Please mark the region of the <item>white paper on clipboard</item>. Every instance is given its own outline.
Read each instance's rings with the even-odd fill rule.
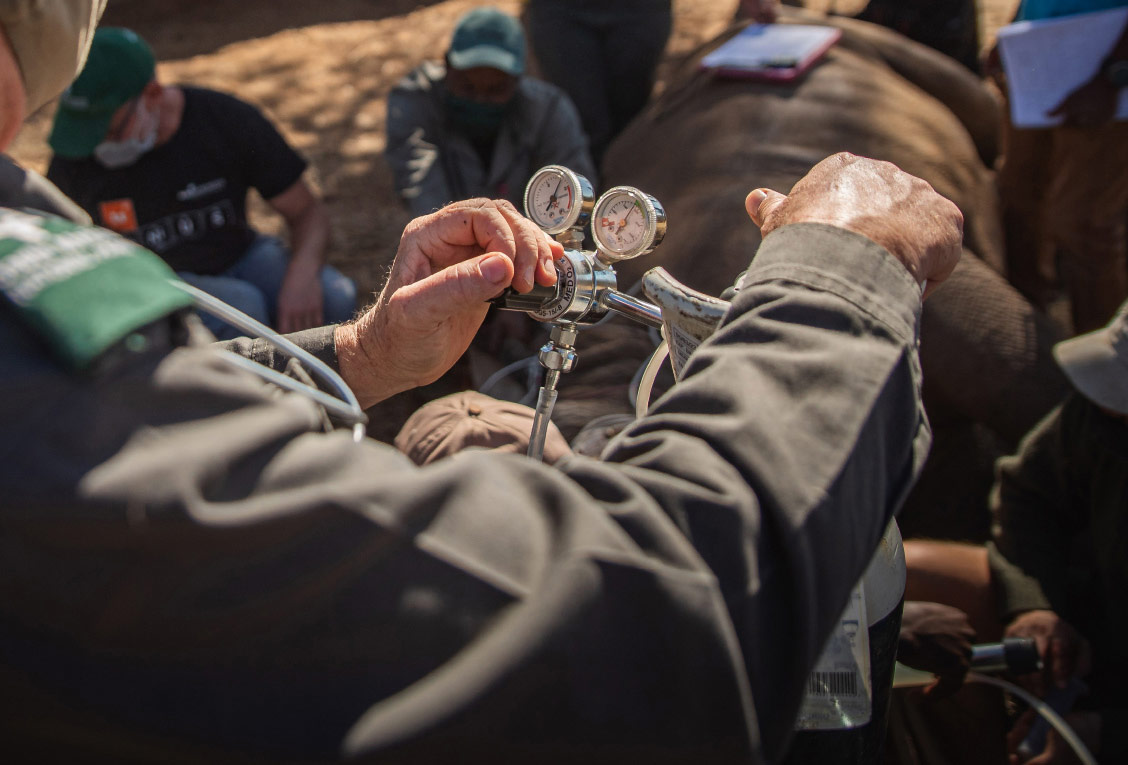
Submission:
[[[780,80],[790,80],[801,74],[828,50],[841,35],[841,31],[833,27],[795,24],[750,24],[737,34],[701,59],[700,68],[714,71],[724,76]]]
[[[1109,10],[1041,20],[1022,21],[1001,28],[997,35],[999,51],[1007,78],[1012,122],[1019,127],[1049,127],[1060,123],[1062,118],[1046,116],[1072,91],[1092,78],[1119,38],[1128,20],[1128,6]],[[1117,120],[1128,120],[1128,89],[1121,89],[1116,115]]]

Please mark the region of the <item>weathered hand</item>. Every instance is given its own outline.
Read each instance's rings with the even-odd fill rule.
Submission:
[[[935,674],[938,679],[924,690],[925,695],[931,698],[941,698],[952,694],[960,688],[969,669],[975,632],[964,612],[956,608],[938,603],[909,601],[904,606],[898,645],[897,659],[908,666]]]
[[[981,69],[983,78],[994,81],[997,86],[1004,90],[1006,81],[1000,52],[997,43],[991,46],[981,58]]]
[[[773,23],[777,20],[779,9],[779,0],[740,0],[735,15],[736,19],[748,19],[760,23]]]
[[[335,333],[340,371],[365,407],[401,391],[433,382],[450,368],[465,351],[487,313],[487,301],[509,286],[526,293],[537,283],[551,286],[557,278],[552,262],[563,255],[563,247],[546,236],[508,202],[476,199],[450,205],[434,213],[414,220],[406,227],[388,280],[375,305],[355,322],[340,326]]]
[[[324,325],[323,300],[320,281],[316,272],[308,273],[306,269],[291,268],[284,277],[277,299],[277,319],[278,329],[282,334]]]
[[[1034,710],[1028,710],[1013,725],[1006,738],[1009,761],[1010,765],[1079,765],[1080,761],[1072,749],[1055,729],[1051,728],[1047,733],[1043,751],[1023,760],[1017,752],[1019,746],[1029,732],[1036,718]],[[1066,721],[1094,756],[1099,755],[1099,747],[1101,735],[1101,717],[1099,712],[1073,712],[1063,716]]]
[[[1022,678],[1023,682],[1032,692],[1041,697],[1046,693],[1046,682],[1052,682],[1059,687],[1064,687],[1072,676],[1086,676],[1090,670],[1090,648],[1088,642],[1071,626],[1051,610],[1033,610],[1021,614],[1008,625],[1004,632],[1004,637],[1024,637],[1033,638],[1043,663],[1043,675],[1032,675]]]
[[[1103,76],[1097,76],[1072,91],[1053,109],[1048,112],[1049,116],[1063,116],[1064,125],[1078,127],[1096,127],[1110,122],[1115,114],[1118,96],[1118,90],[1105,80]]]
[[[788,224],[810,222],[829,224],[850,230],[869,238],[886,249],[903,264],[918,283],[927,283],[926,296],[952,273],[960,257],[964,218],[955,204],[941,196],[926,182],[902,171],[891,163],[840,153],[821,161],[785,195],[766,189],[755,189],[746,198],[746,208],[765,236],[775,229]]]

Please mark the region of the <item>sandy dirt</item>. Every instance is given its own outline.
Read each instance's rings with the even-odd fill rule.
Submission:
[[[391,178],[383,160],[386,95],[395,83],[422,60],[441,57],[456,19],[471,7],[489,3],[472,0],[316,0],[111,0],[102,24],[131,27],[151,43],[159,61],[158,75],[164,82],[194,84],[230,92],[262,108],[311,163],[310,178],[326,200],[335,229],[329,261],[356,280],[363,294],[378,289],[408,217],[393,194]],[[736,0],[674,0],[675,24],[657,88],[682,57],[726,27],[736,6]],[[12,154],[27,166],[44,172],[49,155],[45,140],[54,108],[50,104],[31,119],[18,138]],[[984,29],[994,30],[1018,0],[993,0],[985,5]],[[252,202],[252,220],[263,230],[278,232],[281,221],[259,200]],[[865,0],[806,0],[810,7],[848,12],[864,5]],[[498,0],[492,4],[514,13],[520,8],[517,0]]]
[[[192,84],[230,92],[260,107],[311,162],[310,178],[327,202],[335,231],[328,259],[357,282],[362,294],[378,288],[409,216],[399,206],[383,156],[386,95],[398,80],[424,59],[442,57],[455,21],[470,8],[488,3],[459,0],[427,3],[416,0],[320,0],[312,3],[282,0],[111,0],[102,24],[132,27],[151,44],[159,60],[158,75],[163,82]],[[736,2],[689,0],[676,3],[677,23],[669,48],[671,57],[683,54],[724,28]],[[49,158],[46,138],[54,105],[43,108],[22,130],[12,153],[22,163],[43,173]],[[256,198],[250,210],[255,224],[263,230],[278,231],[281,220]],[[501,9],[517,12],[518,2],[494,2]]]

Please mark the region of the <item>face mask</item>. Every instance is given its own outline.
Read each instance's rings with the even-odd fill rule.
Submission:
[[[444,97],[449,121],[455,129],[474,140],[481,140],[491,138],[497,135],[509,110],[511,102],[498,104],[481,102],[452,95],[448,92]]]
[[[0,19],[20,67],[26,94],[26,113],[31,114],[60,93],[82,70],[95,28],[105,6],[107,0],[0,0]]]
[[[142,156],[155,146],[159,123],[159,112],[150,112],[143,101],[139,101],[132,119],[133,127],[121,141],[105,141],[96,146],[93,152],[94,159],[108,169],[116,169],[134,164]]]

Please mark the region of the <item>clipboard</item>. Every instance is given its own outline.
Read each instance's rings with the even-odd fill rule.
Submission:
[[[1023,21],[999,28],[997,35],[998,46],[1008,84],[1012,121],[1017,127],[1032,128],[1050,127],[1062,123],[1062,118],[1047,115],[1073,90],[1090,79],[1099,69],[1102,61],[1116,43],[1128,20],[1128,7],[1041,20]],[[1114,120],[1128,120],[1128,87],[1119,93]]]
[[[830,49],[841,36],[841,30],[827,26],[788,24],[751,24],[701,59],[699,69],[709,71],[716,77],[782,82],[790,82],[804,73]]]

